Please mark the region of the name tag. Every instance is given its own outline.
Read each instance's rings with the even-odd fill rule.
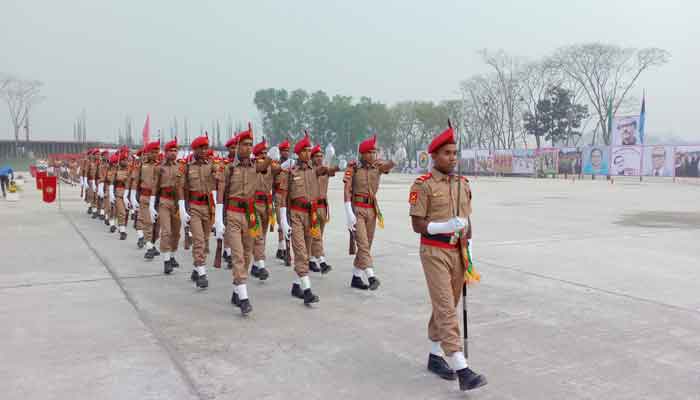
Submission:
[[[300,176],[297,176],[293,177],[293,179],[294,181],[299,180],[302,178]]]
[[[436,192],[438,193],[434,193],[433,196],[434,197],[442,197],[443,195],[443,193],[441,192]]]

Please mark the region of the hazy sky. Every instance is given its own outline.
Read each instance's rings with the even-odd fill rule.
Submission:
[[[535,59],[561,46],[581,42],[600,41],[633,47],[661,47],[673,53],[670,64],[644,75],[634,95],[647,88],[648,135],[669,134],[700,142],[699,84],[700,1],[691,0],[481,1],[366,1],[200,1],[0,0],[0,71],[44,81],[45,101],[36,107],[31,120],[35,139],[71,140],[74,119],[84,107],[87,111],[89,139],[113,140],[126,115],[132,116],[139,132],[147,113],[151,114],[153,128],[166,128],[173,117],[188,117],[194,129],[215,119],[260,120],[252,101],[255,90],[270,87],[321,89],[330,94],[363,95],[388,103],[404,100],[440,100],[457,96],[458,82],[486,69],[476,53],[479,48],[502,49],[512,54]],[[0,106],[0,138],[13,137],[5,105]]]

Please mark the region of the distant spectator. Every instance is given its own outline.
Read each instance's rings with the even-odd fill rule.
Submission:
[[[0,184],[2,191],[3,198],[6,198],[6,190],[9,185],[10,181],[14,181],[14,174],[12,169],[8,166],[3,166],[5,167],[0,168]]]

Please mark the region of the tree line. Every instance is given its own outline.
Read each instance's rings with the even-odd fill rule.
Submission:
[[[383,147],[393,150],[403,147],[411,159],[415,158],[416,150],[424,149],[434,135],[445,128],[448,116],[461,133],[466,148],[509,149],[527,147],[530,138],[534,138],[537,147],[548,145],[580,146],[584,133],[589,133],[593,144],[609,144],[611,139],[607,124],[608,112],[613,114],[635,112],[639,99],[631,94],[641,75],[647,70],[667,63],[671,57],[667,51],[656,48],[635,49],[608,44],[590,43],[563,47],[540,59],[528,60],[499,51],[480,50],[479,54],[490,72],[474,75],[459,83],[460,98],[440,102],[424,101],[407,101],[389,105],[368,97],[355,98],[339,94],[331,96],[322,90],[313,91],[272,88],[258,90],[254,96],[254,103],[261,115],[264,130],[276,142],[286,138],[297,140],[306,129],[312,133],[314,140],[322,144],[333,143],[339,154],[353,152],[361,139],[376,133]]]

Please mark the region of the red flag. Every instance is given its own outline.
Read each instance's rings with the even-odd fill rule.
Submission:
[[[43,180],[47,177],[47,173],[44,171],[37,171],[36,176],[36,186],[37,190],[42,190],[42,184]]]
[[[51,203],[55,200],[56,196],[57,182],[57,176],[47,176],[42,179],[42,195],[43,201],[47,203]]]
[[[150,116],[148,113],[145,123],[142,133],[143,143],[144,146],[150,142]]]

